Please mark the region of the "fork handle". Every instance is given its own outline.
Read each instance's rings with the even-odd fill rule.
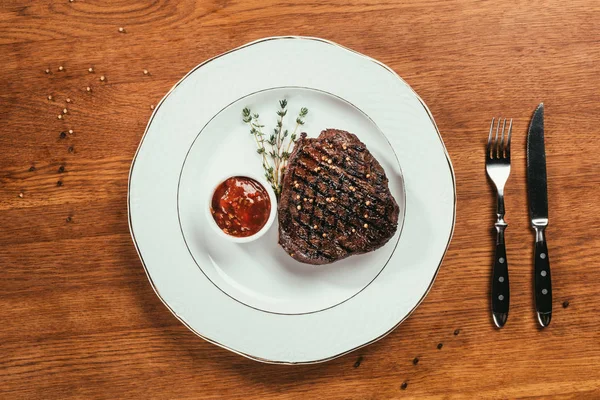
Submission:
[[[497,232],[495,255],[492,282],[491,300],[492,308],[492,315],[495,323],[498,328],[502,328],[506,322],[508,317],[510,296],[509,285],[508,264],[504,239],[504,232],[507,226],[503,220],[499,220],[495,225]]]

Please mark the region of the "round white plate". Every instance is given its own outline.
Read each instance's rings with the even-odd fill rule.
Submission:
[[[171,311],[196,334],[216,344],[256,360],[277,363],[309,363],[329,360],[379,339],[405,319],[425,297],[434,280],[452,234],[455,215],[455,189],[452,168],[439,133],[426,106],[405,82],[383,64],[330,42],[317,38],[277,37],[254,42],[202,63],[182,79],[164,98],[153,113],[131,168],[129,187],[129,223],[134,242],[154,290]],[[315,137],[325,128],[343,129],[355,133],[382,165],[390,179],[390,191],[400,206],[399,227],[394,237],[383,247],[366,255],[355,256],[329,265],[313,266],[296,262],[277,245],[277,223],[255,243],[235,244],[217,236],[206,221],[207,193],[226,174],[262,174],[262,166],[247,125],[241,120],[241,110],[246,106],[258,113],[269,131],[275,123],[278,100],[287,98],[290,129],[300,107],[310,108],[302,130]]]

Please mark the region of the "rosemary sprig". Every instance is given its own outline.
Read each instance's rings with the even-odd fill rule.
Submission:
[[[262,131],[265,125],[260,124],[259,118],[259,114],[252,114],[250,108],[244,108],[242,113],[243,115],[243,121],[251,126],[250,132],[253,136],[257,145],[257,153],[261,155],[263,167],[265,171],[265,176],[275,191],[277,187],[274,183],[273,169],[268,160],[265,147],[264,134]]]
[[[308,113],[308,108],[302,107],[296,120],[296,124],[293,133],[291,134],[287,149],[282,154],[284,161],[284,169],[287,165],[287,161],[291,153],[291,145],[297,141],[297,137],[296,133],[299,127],[305,123],[303,119]],[[286,133],[287,136],[287,130]]]
[[[292,144],[296,143],[297,139],[297,131],[300,126],[304,124],[304,119],[308,113],[308,109],[304,107],[301,108],[297,118],[295,127],[291,135],[289,135],[289,130],[284,128],[284,118],[287,113],[287,99],[279,100],[279,108],[276,112],[278,116],[275,127],[272,134],[265,140],[266,136],[261,128],[266,127],[259,122],[259,114],[253,112],[247,107],[242,110],[242,116],[243,122],[247,123],[250,127],[250,132],[254,137],[257,147],[257,153],[261,155],[266,178],[271,185],[277,196],[281,194],[281,179],[284,171],[287,166]],[[265,144],[270,145],[270,152],[265,148]],[[269,156],[272,162],[269,161]]]

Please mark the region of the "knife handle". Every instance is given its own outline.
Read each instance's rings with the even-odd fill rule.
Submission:
[[[536,234],[534,262],[534,268],[535,278],[534,276],[536,309],[539,323],[543,327],[548,326],[550,322],[552,313],[552,292],[550,267],[547,244],[544,233],[545,227],[534,227]]]
[[[494,322],[498,328],[502,328],[506,322],[508,316],[510,296],[508,269],[508,264],[504,239],[504,232],[507,225],[503,222],[496,223],[497,236],[495,254],[495,258],[492,276],[492,288],[491,295],[492,313]]]

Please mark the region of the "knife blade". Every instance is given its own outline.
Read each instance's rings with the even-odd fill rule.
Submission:
[[[538,321],[542,327],[548,326],[551,320],[552,312],[552,294],[550,268],[548,252],[545,236],[545,230],[548,224],[548,207],[546,161],[544,138],[544,106],[542,102],[536,109],[531,120],[527,138],[527,176],[529,208],[532,227],[535,232],[534,271],[534,288]]]

